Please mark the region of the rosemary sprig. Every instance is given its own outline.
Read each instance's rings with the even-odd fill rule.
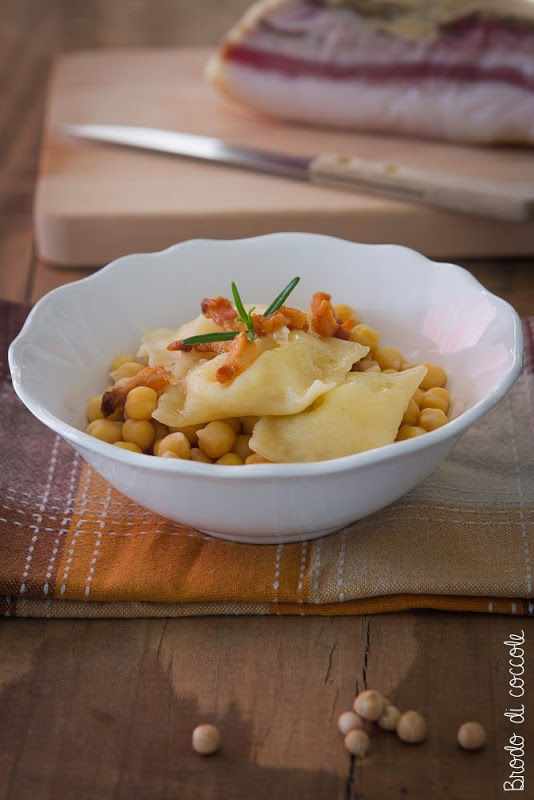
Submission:
[[[232,282],[231,287],[236,310],[238,314],[237,321],[242,322],[245,327],[246,337],[253,342],[255,333],[252,312],[256,309],[253,306],[248,312],[245,308],[235,282]],[[224,332],[216,332],[192,336],[183,340],[181,343],[187,346],[212,342],[223,341],[231,341],[238,335],[240,331],[226,331]],[[289,295],[300,281],[300,277],[294,277],[272,302],[263,314],[266,319],[282,306]]]
[[[235,305],[238,315],[237,320],[242,322],[245,326],[247,338],[252,342],[254,339],[254,323],[252,317],[252,313],[255,309],[255,305],[247,312],[244,306],[235,282],[232,282],[231,287]]]
[[[272,302],[263,314],[266,319],[270,316],[282,306],[289,295],[300,281],[300,277],[294,277],[289,283]]]
[[[239,333],[239,331],[226,331],[224,332],[212,332],[204,334],[192,336],[182,340],[182,344],[187,345],[187,346],[212,342],[225,341],[233,340]]]

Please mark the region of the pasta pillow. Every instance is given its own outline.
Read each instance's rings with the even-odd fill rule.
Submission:
[[[172,427],[181,427],[230,417],[296,414],[306,408],[320,396],[344,381],[352,366],[368,352],[368,348],[353,342],[332,337],[321,337],[300,331],[289,333],[285,330],[284,338],[278,345],[275,337],[266,337],[255,342],[261,352],[254,362],[229,384],[222,384],[216,378],[217,369],[226,361],[226,354],[221,354],[190,369],[181,382],[168,388],[160,398],[158,407],[153,415],[155,419]]]
[[[162,366],[171,372],[175,380],[181,379],[191,367],[200,361],[204,357],[193,350],[189,352],[167,350],[167,346],[175,340],[197,335],[215,332],[221,330],[212,320],[201,315],[177,329],[144,329],[142,343],[137,354],[138,358],[148,359],[148,366]]]
[[[251,448],[269,461],[282,462],[310,462],[341,457],[372,449],[394,442],[401,421],[410,399],[426,374],[426,366],[417,366],[402,372],[388,374],[367,372],[363,373],[350,373],[344,383],[322,394],[305,410],[293,416],[262,416],[255,426],[250,443]]]

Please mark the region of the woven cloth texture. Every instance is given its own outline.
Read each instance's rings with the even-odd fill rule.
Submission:
[[[149,617],[218,614],[265,614],[342,615],[424,608],[533,615],[532,562],[534,555],[534,459],[533,368],[534,317],[525,321],[525,355],[523,373],[505,399],[467,432],[441,467],[416,489],[395,504],[332,535],[309,542],[281,545],[246,545],[223,541],[150,513],[114,490],[64,441],[31,416],[13,392],[7,362],[7,346],[20,329],[29,307],[0,301],[0,615],[40,617]]]

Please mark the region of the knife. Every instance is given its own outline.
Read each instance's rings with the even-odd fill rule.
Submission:
[[[305,181],[315,184],[359,192],[369,192],[393,199],[408,201],[451,210],[516,221],[525,221],[534,217],[534,185],[520,182],[482,179],[460,174],[452,174],[412,167],[391,162],[374,161],[353,156],[328,153],[305,157],[247,148],[227,143],[216,138],[199,135],[146,127],[100,124],[67,124],[59,127],[63,133],[73,137],[218,163]]]

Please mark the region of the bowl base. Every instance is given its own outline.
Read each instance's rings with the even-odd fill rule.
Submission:
[[[248,534],[229,534],[198,528],[201,532],[220,539],[247,544],[283,544],[310,540],[322,537],[343,529],[344,526],[336,526],[319,531],[272,535],[260,535],[256,536]]]

